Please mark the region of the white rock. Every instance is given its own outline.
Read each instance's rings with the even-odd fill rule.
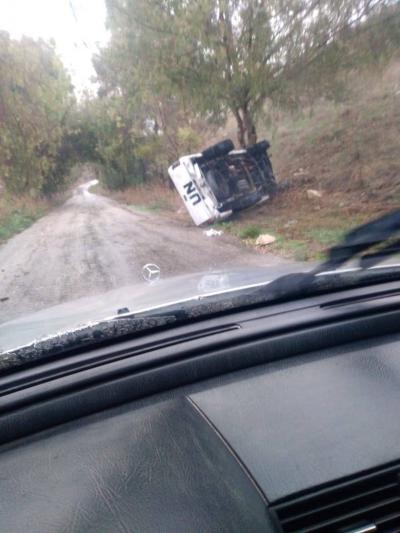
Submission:
[[[307,192],[307,197],[310,199],[318,199],[322,198],[322,194],[320,191],[312,189],[308,189]]]
[[[276,238],[274,236],[267,234],[260,234],[256,240],[256,246],[265,246],[271,244],[276,241]]]

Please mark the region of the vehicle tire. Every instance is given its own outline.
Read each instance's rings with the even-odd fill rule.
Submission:
[[[205,160],[215,159],[215,158],[224,156],[234,149],[234,145],[231,139],[227,139],[220,142],[208,148],[202,152],[202,158]]]
[[[266,151],[270,148],[270,144],[267,140],[263,140],[247,148],[247,152],[251,155],[255,155],[261,153],[266,153]]]

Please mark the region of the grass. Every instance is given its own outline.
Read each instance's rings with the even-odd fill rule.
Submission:
[[[351,192],[359,191],[360,195],[371,197],[379,201],[387,201],[400,195],[400,160],[398,156],[400,147],[400,96],[395,93],[387,97],[382,93],[381,99],[375,97],[354,99],[338,106],[324,102],[317,103],[315,120],[306,125],[299,119],[286,117],[272,142],[273,161],[277,177],[282,180],[289,180],[295,185],[311,188],[321,188],[328,192],[338,191]]]
[[[234,223],[234,222],[230,220],[226,220],[228,221],[217,222],[213,225],[214,229],[233,233]]]
[[[371,218],[379,216],[386,210],[385,206],[367,202],[360,205],[358,194],[338,193],[323,196],[320,200],[308,200],[305,190],[291,188],[276,197],[273,201],[237,214],[234,219],[215,225],[215,227],[242,239],[247,246],[254,247],[258,236],[265,233],[272,235],[276,238],[275,242],[263,247],[257,247],[258,253],[272,253],[295,261],[322,260],[326,255],[327,249],[341,241],[346,232]]]
[[[290,257],[297,261],[306,261],[311,259],[308,252],[308,247],[306,241],[299,240],[286,238],[286,237],[281,235],[277,236],[277,240],[273,243],[274,251]]]
[[[161,213],[169,210],[169,206],[168,203],[161,200],[157,201],[151,202],[147,205],[143,205],[133,204],[131,206],[133,209],[145,212]]]
[[[20,232],[26,229],[47,212],[50,207],[49,201],[41,199],[34,199],[27,196],[14,196],[7,194],[3,194],[0,198],[0,242],[3,242]]]
[[[216,229],[220,229],[237,237],[244,241],[250,246],[254,246],[257,238],[262,234],[266,234],[273,235],[277,240],[270,245],[266,246],[263,250],[291,257],[297,261],[305,261],[309,259],[307,251],[307,239],[303,240],[288,238],[283,232],[279,233],[279,229],[272,229],[269,227],[256,224],[249,224],[241,225],[240,221],[227,221],[213,225]],[[323,232],[321,232],[321,241],[324,237]]]
[[[41,215],[41,214],[34,216],[19,212],[13,212],[2,220],[0,223],[0,241],[6,240],[27,228],[35,222]]]
[[[263,233],[263,231],[261,227],[255,224],[250,224],[245,226],[239,230],[238,235],[241,239],[257,239],[258,236]]]
[[[319,243],[323,246],[331,247],[336,244],[342,240],[346,232],[341,228],[318,227],[316,228],[312,228],[306,231],[306,235],[309,239]]]

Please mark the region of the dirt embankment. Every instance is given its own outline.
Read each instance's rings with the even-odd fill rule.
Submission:
[[[269,249],[299,259],[321,259],[326,249],[336,243],[349,229],[391,210],[400,208],[400,63],[394,62],[382,76],[357,79],[349,89],[348,101],[335,105],[325,102],[318,102],[314,108],[296,117],[284,116],[272,141],[271,153],[275,170],[279,180],[289,187],[270,204],[243,216],[235,224],[237,233],[246,225],[255,224],[263,231],[267,230],[277,235],[277,243]],[[320,192],[320,198],[307,194],[310,189]]]

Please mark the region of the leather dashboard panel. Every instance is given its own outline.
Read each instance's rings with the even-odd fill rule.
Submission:
[[[251,532],[268,531],[265,501],[218,436],[187,399],[182,397],[138,409],[126,406],[76,421],[2,447],[0,469],[0,531],[9,533],[30,531],[38,533],[59,532],[169,532],[223,532],[242,531]]]
[[[400,348],[399,337],[391,341],[384,339],[359,343],[274,363],[242,372],[229,380],[225,377],[214,387],[192,394],[191,398],[222,435],[247,467],[270,502],[295,493],[399,459],[400,455]]]

